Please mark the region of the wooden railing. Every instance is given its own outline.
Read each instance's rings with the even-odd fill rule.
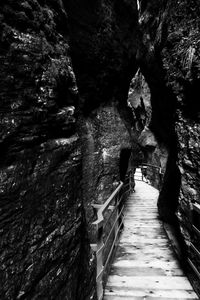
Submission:
[[[129,171],[126,177],[124,182],[120,182],[117,187],[103,205],[97,204],[93,204],[93,208],[96,210],[97,220],[92,224],[93,228],[93,232],[95,235],[95,243],[91,243],[91,247],[96,254],[96,275],[97,297],[98,300],[103,300],[103,293],[111,261],[116,249],[119,238],[120,233],[123,227],[123,221],[124,217],[123,212],[124,208],[124,204],[128,194],[134,191],[135,180],[141,180],[147,182],[147,178],[145,176],[145,171],[153,167],[159,175],[162,171],[160,167],[145,164],[137,167],[141,169],[140,176],[137,178],[137,174],[132,171]]]
[[[120,182],[117,187],[103,205],[94,204],[93,206],[96,212],[97,220],[92,224],[96,237],[95,243],[91,244],[91,248],[96,252],[96,262],[97,270],[96,274],[97,296],[98,300],[103,300],[103,292],[107,277],[109,267],[117,245],[120,233],[123,227],[123,220],[124,218],[123,213],[125,200],[130,192],[134,191],[135,180],[143,181],[152,185],[150,178],[152,174],[158,178],[158,184],[162,186],[163,176],[164,174],[162,169],[157,166],[149,164],[141,164],[136,170],[136,172],[129,172],[124,182]],[[199,263],[197,264],[192,258],[188,258],[188,263],[200,281],[200,208],[200,203],[196,202],[192,204],[192,227],[193,233],[197,240],[199,240],[199,247],[193,242],[189,243],[190,254],[193,253]],[[194,218],[195,213],[198,217]],[[194,221],[196,218],[199,222]],[[140,172],[136,173],[138,169]]]
[[[200,246],[200,208],[200,204],[196,202],[195,201],[192,205],[192,226],[193,234],[196,239],[199,243],[199,245],[198,246],[194,245],[195,243],[195,238],[194,238],[194,242],[190,242],[189,246],[190,250],[190,254],[191,256],[195,256],[197,258],[196,261],[198,261],[198,264],[191,259],[193,258],[188,258],[188,262],[190,266],[196,275],[199,281],[200,279],[200,250],[198,249]]]
[[[97,216],[97,220],[92,224],[96,237],[96,243],[91,244],[91,248],[96,252],[96,263],[97,269],[96,274],[97,296],[98,300],[103,299],[103,292],[106,281],[109,268],[111,261],[117,245],[120,233],[123,227],[123,223],[124,215],[123,217],[124,203],[127,196],[132,190],[134,186],[134,177],[130,171],[124,182],[120,182],[117,187],[103,205],[94,204],[93,206],[96,211]]]
[[[149,164],[142,164],[137,168],[141,169],[141,179],[139,178],[137,178],[137,174],[136,173],[135,180],[141,180],[154,186],[159,189],[161,188],[163,180],[163,177],[164,173],[161,167],[155,165]]]

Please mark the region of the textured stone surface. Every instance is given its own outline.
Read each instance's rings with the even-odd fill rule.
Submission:
[[[93,294],[95,289],[92,274],[94,272],[87,237],[82,199],[80,191],[81,171],[81,151],[79,138],[77,134],[76,125],[77,88],[69,54],[67,23],[66,14],[62,8],[61,2],[49,1],[47,5],[42,1],[3,1],[0,6],[1,25],[0,52],[1,71],[0,76],[1,88],[0,95],[1,99],[0,110],[0,146],[1,150],[0,167],[0,207],[1,211],[0,222],[0,244],[1,274],[0,299],[87,299]],[[65,38],[61,35],[65,30]]]
[[[79,89],[80,99],[80,113],[79,126],[83,148],[83,197],[89,223],[94,217],[90,202],[95,202],[102,203],[110,195],[120,178],[120,152],[122,148],[131,147],[131,141],[134,137],[132,127],[134,123],[131,110],[127,105],[127,98],[130,81],[132,77],[137,69],[136,57],[138,40],[138,18],[137,5],[136,1],[93,1],[72,0],[63,2],[68,13],[69,21],[70,41],[73,65]]]
[[[158,168],[149,167],[145,175],[154,187],[160,189],[162,180],[160,175],[159,168],[162,168],[162,172],[164,175],[168,156],[168,151],[164,143],[159,143],[155,135],[151,129],[150,130],[153,116],[152,113],[151,96],[151,92],[147,83],[140,69],[135,75],[131,82],[129,91],[128,102],[132,109],[135,126],[134,125],[136,139],[139,146],[143,155],[140,157],[142,158],[141,163],[147,163],[154,166],[157,166]]]
[[[199,200],[200,191],[199,178],[199,136],[200,106],[197,96],[199,92],[199,25],[199,0],[182,0],[142,1],[122,0],[118,1],[64,0],[30,0],[24,1],[2,0],[0,6],[0,61],[1,67],[0,80],[1,84],[0,125],[0,180],[1,214],[0,218],[2,284],[0,290],[0,297],[8,299],[84,299],[95,298],[94,284],[95,276],[94,260],[90,252],[87,232],[94,217],[90,202],[103,202],[113,189],[120,176],[120,153],[122,149],[133,149],[133,156],[138,157],[140,147],[137,143],[137,139],[145,124],[155,136],[158,144],[155,149],[155,142],[148,144],[147,159],[153,163],[166,165],[163,188],[160,195],[158,205],[161,218],[180,226],[185,242],[192,240],[198,244],[192,237],[191,226],[191,203]],[[136,92],[132,94],[139,110],[139,119],[135,118],[132,110],[127,105],[127,96],[130,82],[139,65],[148,85],[144,89],[144,103],[147,99],[147,89],[151,91],[151,106],[145,116],[142,110],[141,94]],[[138,20],[137,3],[139,7],[139,25]]]
[[[175,222],[173,215],[178,212],[179,225],[183,236],[186,243],[192,239],[197,246],[194,233],[191,229],[192,216],[191,207],[191,203],[195,201],[199,201],[199,175],[198,171],[199,167],[199,124],[200,108],[197,95],[199,94],[199,80],[200,76],[199,71],[199,28],[200,24],[199,19],[199,4],[197,0],[191,1],[186,0],[180,1],[149,1],[140,1],[140,23],[142,31],[144,48],[140,55],[142,65],[142,69],[149,84],[151,92],[153,116],[151,127],[159,141],[164,143],[168,147],[169,155],[163,189],[159,198],[159,210],[162,217]]]
[[[0,8],[1,28],[1,45],[0,49],[1,72],[0,76],[1,86],[1,156],[0,160],[1,198],[1,266],[2,272],[1,298],[12,299],[95,299],[95,275],[94,258],[90,253],[87,229],[94,217],[90,204],[94,201],[103,202],[113,189],[120,176],[120,152],[122,148],[130,147],[131,113],[126,104],[129,82],[136,69],[137,35],[137,11],[136,1],[98,1],[42,1],[37,0],[17,1],[2,1]],[[77,87],[73,69],[75,71],[80,92],[80,98],[77,93]],[[71,40],[71,51],[69,44],[69,36]],[[71,63],[70,53],[74,62]],[[84,207],[86,210],[87,226]]]
[[[106,107],[101,107],[92,114],[88,118],[83,120],[82,126],[85,130],[82,135],[83,147],[83,179],[82,183],[84,199],[84,205],[85,205],[88,217],[88,221],[91,221],[92,215],[92,210],[91,203],[104,203],[119,183],[120,179],[120,154],[123,148],[131,148],[131,140],[128,132],[114,104]]]

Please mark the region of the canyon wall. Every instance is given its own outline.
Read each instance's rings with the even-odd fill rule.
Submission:
[[[198,236],[193,230],[192,225],[195,221],[193,217],[192,207],[192,203],[199,202],[200,191],[199,186],[199,135],[200,107],[198,99],[200,71],[199,64],[199,30],[200,22],[199,20],[200,10],[198,1],[169,1],[140,1],[140,15],[139,22],[141,27],[143,44],[143,48],[140,52],[141,68],[150,87],[151,92],[152,110],[152,119],[150,127],[157,139],[167,147],[169,153],[165,175],[163,188],[160,194],[158,204],[160,215],[164,220],[175,224],[181,229],[181,233],[189,256],[198,268],[199,264],[198,258],[188,246],[192,241],[199,250]],[[199,216],[197,216],[196,225],[199,229]]]
[[[77,130],[77,115],[78,95],[76,82],[69,51],[69,41],[67,14],[59,1],[4,1],[0,3],[1,29],[0,50],[1,72],[0,77],[1,85],[0,98],[1,135],[0,144],[1,153],[0,164],[0,203],[1,207],[0,228],[1,276],[0,299],[86,299],[95,296],[95,269],[90,251],[81,193],[82,164],[80,140]]]
[[[162,219],[175,225],[180,234],[183,247],[191,241],[199,248],[197,237],[192,229],[193,215],[191,208],[194,201],[199,202],[200,187],[199,182],[199,102],[197,96],[199,92],[199,1],[145,0],[97,0],[30,0],[22,1],[2,0],[0,6],[1,29],[0,46],[1,75],[0,110],[1,133],[0,146],[1,151],[0,166],[0,235],[1,267],[2,275],[0,293],[1,299],[60,299],[79,300],[95,299],[95,258],[90,248],[91,222],[96,218],[90,203],[102,203],[123,177],[130,151],[139,159],[144,158],[150,162],[166,166],[162,189],[158,201],[159,214]],[[135,118],[133,107],[127,106],[129,85],[139,66],[151,94],[151,111],[145,118]],[[132,94],[132,104],[137,111],[141,93]],[[191,252],[190,257],[198,264],[197,258]],[[197,217],[196,226],[200,223]]]
[[[1,72],[1,105],[1,140],[0,177],[1,213],[0,226],[1,240],[0,244],[2,273],[0,295],[2,299],[61,299],[80,300],[95,299],[95,258],[90,248],[90,226],[95,217],[91,205],[92,201],[102,203],[113,190],[120,179],[120,154],[122,150],[131,148],[131,114],[126,104],[129,83],[137,68],[136,58],[137,46],[137,8],[136,1],[75,1],[36,0],[16,1],[1,1],[0,7],[1,29],[0,50]]]
[[[102,203],[108,197],[119,182],[120,178],[120,153],[125,148],[130,149],[133,147],[139,148],[136,144],[131,142],[134,138],[133,129],[134,122],[133,122],[131,109],[127,105],[127,98],[130,81],[137,69],[137,64],[136,60],[137,52],[137,45],[139,40],[138,31],[138,18],[137,5],[136,1],[92,1],[71,0],[63,2],[68,13],[71,51],[73,66],[76,77],[79,90],[80,99],[79,106],[79,132],[81,137],[83,153],[83,178],[82,182],[84,206],[86,210],[86,216],[89,227],[95,216],[90,203]]]

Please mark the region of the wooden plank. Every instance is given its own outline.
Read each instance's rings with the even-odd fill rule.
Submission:
[[[145,237],[135,236],[134,238],[134,242],[130,240],[130,237],[126,236],[128,237],[121,237],[121,242],[123,243],[127,243],[129,242],[130,244],[134,244],[138,242],[141,242],[139,243],[143,242],[144,238]],[[163,236],[163,238],[159,237],[161,238],[146,238],[146,243],[155,243],[153,244],[159,243],[166,242],[166,240]]]
[[[152,289],[156,290],[157,289],[162,290],[160,289],[171,290],[192,290],[192,287],[189,281],[186,277],[175,276],[171,277],[163,276],[133,276],[135,277],[129,276],[124,276],[110,275],[108,279],[107,286],[107,288],[118,287],[118,288],[137,289],[142,289],[146,290],[148,289]]]
[[[104,300],[194,300],[199,299],[189,294],[190,295],[182,295],[179,297],[178,298],[178,294],[175,290],[174,295],[171,295],[171,297],[168,297],[168,294],[167,297],[162,296],[162,294],[161,292],[159,296],[155,295],[155,297],[152,290],[152,295],[150,294],[148,294],[144,296],[131,296],[117,295],[107,294],[104,296]]]
[[[129,212],[131,211],[127,212],[126,210],[124,211],[126,214],[126,216],[131,217],[134,219],[137,218],[135,219],[140,219],[142,220],[151,218],[152,220],[152,218],[155,219],[158,217],[158,213],[157,212],[149,214],[151,213],[147,212],[145,213],[139,212]]]
[[[151,235],[151,239],[162,238],[166,238],[164,231],[159,229],[153,229],[155,230],[149,229],[143,230],[140,228],[129,228],[129,230],[123,232],[122,237],[123,238],[131,235],[134,239],[135,236],[142,237],[146,237],[144,236],[150,237]]]
[[[175,268],[180,268],[180,264],[176,261],[158,261],[160,260],[152,261],[143,261],[145,260],[139,261],[140,260],[135,261],[121,260],[117,260],[119,261],[114,261],[113,266],[116,267],[126,267],[133,268],[137,267],[160,268],[167,270],[171,270]]]
[[[152,245],[144,247],[143,245],[138,245],[140,246],[135,245],[135,247],[133,247],[130,245],[126,245],[120,244],[120,246],[118,248],[116,255],[121,255],[122,253],[133,254],[139,254],[144,257],[146,255],[155,255],[155,251],[157,256],[161,256],[165,255],[169,256],[173,256],[174,259],[174,254],[169,247],[165,246],[166,247],[159,247],[155,249]]]
[[[124,221],[124,226],[128,228],[133,227],[133,228],[137,227],[141,228],[145,227],[146,228],[148,227],[153,228],[154,226],[158,228],[160,228],[162,224],[162,222],[158,220],[153,220],[151,221],[147,220],[143,220],[137,221],[133,219],[129,219],[127,217]]]
[[[133,219],[135,218],[128,217],[130,216],[124,215],[126,216],[125,221],[126,222],[138,224],[142,224],[144,225],[149,223],[147,222],[150,222],[156,224],[160,224],[162,227],[162,222],[161,220],[157,218],[153,218],[152,220],[143,220],[145,219],[138,220]]]
[[[143,267],[139,266],[134,268],[130,267],[120,266],[122,267],[117,266],[119,267],[112,267],[111,272],[110,270],[110,275],[127,276],[184,276],[184,275],[183,271],[179,268],[171,268],[173,269],[168,268],[154,267],[155,268]]]
[[[105,292],[104,300],[112,300],[127,299],[132,300],[136,299],[165,300],[176,300],[199,299],[193,290],[191,285],[181,268],[172,249],[171,243],[167,237],[162,222],[158,219],[157,204],[158,191],[145,183],[141,182],[136,184],[136,192],[133,193],[126,204],[124,226],[124,230],[121,235],[120,240],[115,259],[112,265]]]
[[[189,298],[176,298],[172,297],[174,298],[168,297],[156,297],[152,296],[138,297],[131,296],[127,297],[126,295],[126,297],[122,296],[117,296],[105,295],[103,299],[106,300],[160,300],[158,299],[163,300],[192,300],[190,299],[195,300],[200,298],[193,298],[195,297]]]
[[[162,299],[161,297],[176,299],[178,299],[177,298],[182,300],[185,299],[198,299],[196,295],[193,290],[167,290],[165,289],[161,290],[155,289],[157,290],[152,289],[148,290],[134,289],[136,290],[129,290],[123,289],[119,291],[120,290],[113,288],[114,289],[110,289],[106,288],[105,293],[105,295],[115,296],[132,297],[152,297],[157,297],[157,300]]]
[[[120,253],[122,254],[118,257],[117,255],[116,259],[117,261],[126,259],[128,261],[135,260],[148,262],[149,261],[154,261],[152,262],[158,261],[169,262],[167,261],[173,260],[175,259],[175,255],[172,253],[168,254],[162,253],[164,254],[150,253],[146,253],[144,254],[139,252],[137,253]]]
[[[130,227],[129,225],[129,230],[123,232],[122,235],[123,236],[128,234],[129,233],[134,234],[134,233],[138,234],[143,233],[154,234],[152,235],[157,234],[159,235],[162,234],[162,235],[166,233],[164,231],[162,227],[152,228],[151,226],[147,227],[141,227],[143,226],[139,227],[134,226]]]
[[[195,300],[199,298],[193,297],[189,297],[191,298],[185,297],[168,297],[158,296],[160,297],[148,295],[144,297],[134,296],[117,296],[109,295],[105,295],[103,299],[106,300]]]

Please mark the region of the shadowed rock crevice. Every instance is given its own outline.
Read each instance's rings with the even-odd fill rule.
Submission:
[[[120,155],[120,180],[123,181],[124,181],[126,173],[127,173],[128,166],[131,154],[131,149],[125,148],[121,150]]]
[[[175,115],[177,104],[176,97],[172,90],[172,88],[167,85],[166,77],[167,73],[163,66],[163,64],[161,52],[165,43],[166,33],[166,1],[162,1],[160,4],[149,1],[148,2],[140,1],[141,6],[139,19],[143,45],[139,52],[139,58],[141,71],[145,78],[150,90],[152,111],[151,114],[151,119],[148,126],[155,136],[157,143],[162,147],[164,147],[167,155],[167,162],[164,168],[165,171],[162,189],[158,200],[158,204],[160,215],[165,221],[173,222],[176,218],[175,214],[178,206],[178,200],[180,181],[176,165],[177,157],[177,140],[175,132]],[[160,164],[159,167],[163,167]],[[151,160],[152,155],[150,155]]]
[[[136,1],[83,1],[78,0],[74,1],[63,1],[68,14],[71,52],[73,66],[75,73],[80,96],[79,107],[79,125],[78,129],[82,144],[83,164],[83,178],[82,182],[83,194],[83,201],[86,211],[86,216],[89,233],[92,220],[95,218],[91,203],[103,203],[109,196],[120,180],[120,153],[123,148],[131,148],[134,124],[131,111],[127,104],[127,97],[130,80],[137,70],[137,65],[136,58],[139,39],[138,32],[138,18],[137,5]]]
[[[127,89],[130,80],[136,70],[136,55],[139,38],[137,29],[138,17],[136,1],[98,1],[96,2],[75,0],[77,1],[66,1],[65,4],[69,19],[69,24],[71,43],[71,50],[73,62],[73,66],[75,71],[81,99],[81,108],[86,115],[102,103],[108,103],[118,94],[120,94],[120,90]]]
[[[174,222],[177,220],[176,213],[178,205],[178,200],[180,184],[180,179],[179,172],[176,165],[177,159],[177,140],[175,132],[175,107],[176,99],[172,92],[166,85],[163,68],[161,64],[159,66],[159,58],[152,54],[151,61],[147,60],[148,54],[141,56],[141,68],[140,73],[137,74],[134,81],[132,96],[129,96],[129,100],[133,108],[134,116],[135,114],[138,133],[138,142],[144,154],[143,162],[155,165],[161,168],[164,175],[163,186],[160,193],[158,201],[158,205],[160,216],[162,219],[168,222]],[[153,186],[157,186],[157,182],[152,182]]]

